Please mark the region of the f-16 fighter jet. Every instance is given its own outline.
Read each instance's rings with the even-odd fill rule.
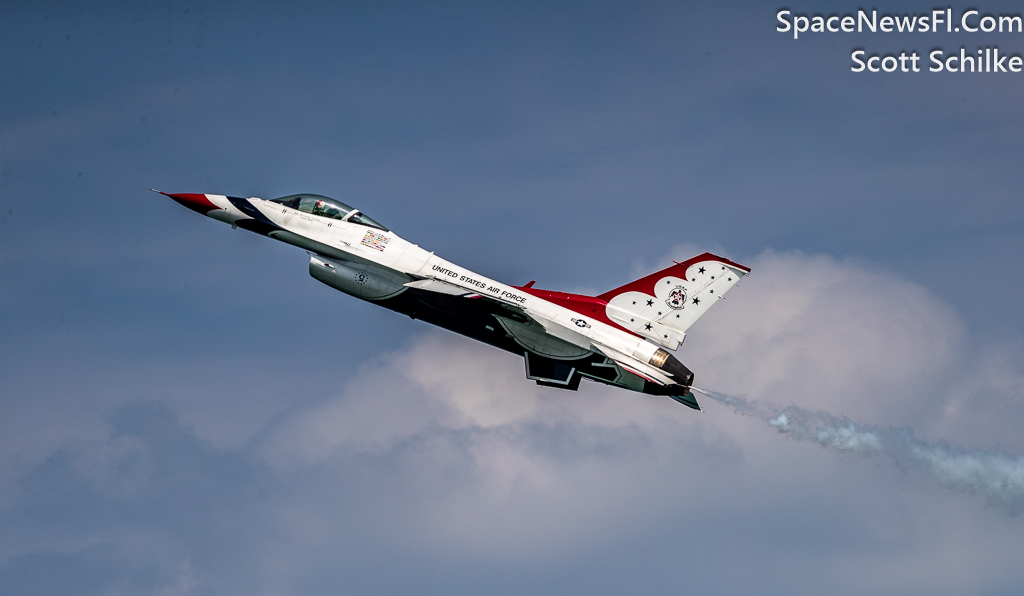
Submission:
[[[207,194],[163,194],[190,209],[217,220],[305,249],[310,254],[309,271],[315,279],[351,295],[525,357],[526,377],[543,386],[577,390],[583,378],[642,393],[667,396],[693,409],[701,409],[691,391],[694,374],[667,350],[677,350],[687,329],[751,269],[708,252],[594,297],[537,289],[532,281],[522,286],[509,286],[459,266],[405,240],[359,210],[337,200],[314,194],[297,194],[271,200]]]

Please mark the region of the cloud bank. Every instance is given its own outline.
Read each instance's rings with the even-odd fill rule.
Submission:
[[[1020,514],[1022,506],[1021,458],[996,452],[954,448],[937,439],[920,440],[903,427],[942,428],[944,370],[964,356],[964,334],[953,310],[916,285],[870,268],[818,256],[768,252],[750,261],[755,273],[694,327],[681,355],[713,398],[700,415],[667,400],[586,383],[576,393],[538,387],[525,380],[521,359],[449,334],[429,331],[402,348],[356,366],[313,366],[309,374],[336,375],[341,393],[299,403],[271,419],[241,447],[225,447],[212,421],[199,434],[164,403],[126,404],[107,419],[107,436],[69,441],[18,479],[18,498],[0,512],[0,585],[72,590],[88,576],[89,593],[337,593],[338,585],[355,592],[489,593],[540,588],[560,592],[617,593],[631,586],[651,593],[676,593],[680,585],[719,592],[760,587],[763,594],[825,589],[825,584],[800,572],[811,564],[837,593],[997,591],[1024,579],[1003,555],[1021,550]],[[926,576],[905,572],[937,557],[976,563],[949,565]],[[828,409],[854,412],[873,421],[861,424]],[[865,454],[868,458],[836,458],[806,443],[837,453]],[[765,405],[781,395],[794,405],[778,408]],[[504,569],[515,577],[503,583],[492,579]],[[929,472],[927,483],[914,480],[917,469]],[[733,417],[717,401],[748,415]],[[807,538],[828,548],[806,550]],[[741,401],[725,391],[758,397]],[[875,464],[887,455],[897,466]]]

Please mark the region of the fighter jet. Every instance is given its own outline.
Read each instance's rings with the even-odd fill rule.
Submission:
[[[316,194],[296,194],[270,200],[209,194],[171,194],[155,190],[194,211],[231,225],[302,248],[310,254],[309,269],[311,276],[339,291],[524,357],[527,378],[545,386],[577,391],[583,378],[641,393],[668,397],[693,409],[701,409],[690,389],[695,375],[672,354],[684,340],[686,330],[751,269],[708,252],[594,297],[535,288],[533,281],[521,286],[508,286],[448,261],[405,240],[358,209],[336,200]]]

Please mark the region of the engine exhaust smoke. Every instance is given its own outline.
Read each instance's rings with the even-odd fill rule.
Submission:
[[[845,416],[836,416],[828,412],[807,410],[794,406],[781,408],[717,392],[691,388],[733,409],[736,413],[761,420],[793,440],[813,442],[836,451],[861,454],[866,456],[879,455],[890,457],[899,467],[925,469],[943,485],[953,490],[983,496],[987,505],[1014,516],[1024,513],[1024,457],[955,446],[943,441],[930,442],[915,439],[912,429],[857,424]]]

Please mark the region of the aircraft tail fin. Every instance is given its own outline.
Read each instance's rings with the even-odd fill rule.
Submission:
[[[710,253],[705,253],[599,295],[599,299],[607,302],[606,311],[608,318],[620,325],[672,350],[676,349],[685,336],[685,331],[741,278],[751,272],[748,267]]]

